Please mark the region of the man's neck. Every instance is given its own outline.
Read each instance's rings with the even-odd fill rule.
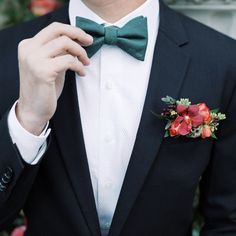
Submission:
[[[113,23],[119,20],[142,5],[146,0],[96,0],[82,0],[87,7],[88,7],[104,20],[110,23]]]

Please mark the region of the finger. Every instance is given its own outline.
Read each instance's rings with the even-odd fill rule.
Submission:
[[[79,28],[66,24],[55,22],[45,28],[40,31],[39,33],[34,36],[34,38],[37,43],[42,45],[62,35],[65,35],[73,40],[78,41],[81,45],[86,46],[88,46],[92,44],[93,40],[92,36],[89,35]]]
[[[52,61],[53,59],[52,65],[56,73],[59,73],[65,71],[69,69],[76,72],[77,73],[81,76],[85,76],[84,66],[78,59],[78,58],[73,56],[69,54],[68,54],[66,55],[65,55],[53,58]]]
[[[79,58],[80,61],[85,65],[89,65],[90,61],[84,48],[83,48],[77,43],[66,36],[62,36],[60,37],[55,39],[49,42],[42,47],[42,51],[46,52],[46,56],[49,57],[55,57],[59,55],[70,54]]]

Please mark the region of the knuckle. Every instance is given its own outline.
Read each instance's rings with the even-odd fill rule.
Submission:
[[[79,36],[83,36],[87,34],[86,33],[82,28],[78,27],[76,28],[77,32],[81,35]]]
[[[22,50],[23,49],[29,45],[30,39],[25,39],[21,41],[20,41],[18,45],[18,50]]]
[[[78,49],[77,57],[78,55],[78,60],[79,62],[83,61],[87,59],[87,53],[85,49],[81,47]]]
[[[66,44],[68,43],[69,39],[66,35],[62,35],[60,38],[61,43]]]
[[[68,25],[58,22],[54,22],[50,24],[50,27],[52,31],[56,36],[60,36],[64,35],[64,33],[66,30],[68,26]]]
[[[65,36],[61,36],[58,43],[62,49],[63,51],[67,51],[69,47],[69,39]]]
[[[30,40],[25,39],[21,41],[18,45],[18,58],[23,61],[25,61],[27,56],[26,49],[27,51],[28,41]]]
[[[84,31],[79,27],[77,27],[76,30],[79,35],[79,36],[83,35]]]
[[[77,58],[78,57],[71,56],[68,60],[68,68],[73,69],[80,67],[79,66],[79,62]]]
[[[58,32],[60,32],[62,27],[62,23],[56,22],[54,22],[50,24],[49,27],[50,31],[54,34],[58,34]]]
[[[53,28],[56,28],[61,27],[61,23],[57,22],[54,22],[49,25],[49,26]]]
[[[81,56],[85,56],[83,57],[87,56],[87,54],[86,50],[82,47],[80,47],[81,52]]]
[[[68,62],[69,66],[72,66],[76,64],[76,57],[72,56],[69,56],[69,58]]]
[[[22,49],[25,45],[25,41],[27,41],[25,39],[21,41],[20,42],[18,45],[18,49]]]

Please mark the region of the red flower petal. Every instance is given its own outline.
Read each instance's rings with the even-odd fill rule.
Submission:
[[[174,125],[175,123],[175,126],[180,124],[184,119],[185,118],[181,116],[177,116],[177,117],[173,123]]]
[[[199,113],[203,118],[205,123],[209,123],[211,121],[211,117],[210,110],[206,105],[205,103],[200,103],[198,104],[199,108]]]
[[[24,236],[24,234],[26,230],[26,226],[25,225],[15,228],[11,234],[11,236]]]
[[[209,110],[209,109],[205,103],[200,103],[198,104],[197,104],[199,108],[199,110]]]
[[[176,129],[172,127],[170,129],[169,127],[169,132],[171,137],[177,136],[178,134]]]
[[[176,110],[178,114],[180,114],[187,111],[188,107],[188,106],[181,105],[177,105]]]
[[[178,130],[180,135],[184,136],[188,134],[189,134],[189,133],[191,130],[192,126],[187,124],[186,122],[182,122],[180,125]]]
[[[181,116],[177,116],[177,118],[171,123],[171,127],[169,129],[170,136],[178,136],[179,134],[179,129],[181,122],[185,119]]]
[[[199,107],[196,105],[190,105],[188,109],[188,112],[190,116],[196,116],[197,115],[199,111]]]
[[[191,117],[193,127],[197,127],[203,124],[204,121],[202,116],[200,115],[195,116]]]

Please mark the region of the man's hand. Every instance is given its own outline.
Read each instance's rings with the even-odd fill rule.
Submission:
[[[65,72],[69,69],[74,71],[81,76],[85,75],[84,70],[84,66],[89,65],[89,59],[86,52],[82,47],[92,44],[93,38],[80,29],[69,25],[58,23],[53,23],[45,28],[32,38],[21,41],[18,47],[18,54],[20,78],[20,95],[16,110],[17,117],[22,126],[32,134],[39,135],[46,124],[54,114],[57,106],[57,101],[63,89],[65,77]]]

